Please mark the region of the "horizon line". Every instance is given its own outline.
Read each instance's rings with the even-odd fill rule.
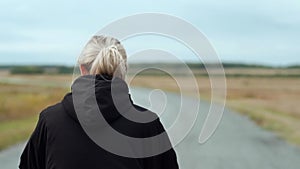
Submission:
[[[300,67],[300,63],[283,65],[274,65],[259,63],[254,63],[236,62],[222,62],[220,63],[224,66],[229,65],[235,66],[234,65],[238,66],[253,67],[257,67],[276,68],[285,68],[296,67]],[[8,63],[0,63],[0,67],[5,67],[24,66],[41,66],[48,67],[46,66],[53,67],[57,67],[61,66],[66,67],[74,67],[78,64],[71,65],[73,64],[52,63],[23,63],[25,64],[16,63],[12,64]],[[170,65],[175,64],[181,64],[183,63],[171,62],[135,62],[133,63],[129,63],[129,65],[136,65],[159,64],[166,64]],[[200,65],[206,65],[220,64],[215,62],[207,63],[203,63],[189,62],[185,62],[185,64],[195,65],[199,64]]]

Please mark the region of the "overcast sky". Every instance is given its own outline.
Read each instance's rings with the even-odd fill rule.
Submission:
[[[74,64],[83,46],[90,37],[104,26],[117,19],[134,14],[148,12],[158,12],[177,16],[191,23],[206,35],[215,48],[223,62],[232,62],[255,63],[280,66],[294,64],[300,64],[300,0],[253,0],[249,1],[233,0],[222,1],[216,0],[157,0],[153,1],[135,0],[103,1],[99,0],[93,1],[84,0],[74,1],[52,0],[29,0],[23,1],[7,0],[0,2],[1,7],[0,14],[0,64],[66,64],[70,65]],[[146,48],[158,48],[170,51],[181,59],[189,61],[198,61],[195,56],[184,47],[172,42],[172,40],[159,37],[142,37],[129,39],[124,45],[129,53]],[[146,61],[159,61],[160,58],[153,57]]]

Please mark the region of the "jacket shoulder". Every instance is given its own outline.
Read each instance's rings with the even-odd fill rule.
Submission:
[[[63,114],[62,111],[63,113],[64,109],[62,105],[62,103],[57,103],[55,104],[50,106],[41,111],[40,116],[41,117],[43,118],[47,121],[55,120],[59,115]]]

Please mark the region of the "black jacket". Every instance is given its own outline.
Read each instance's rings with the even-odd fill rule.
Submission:
[[[112,78],[108,76],[98,75],[95,76],[89,75],[80,77],[72,84],[72,93],[68,93],[61,102],[53,106],[48,107],[40,113],[39,119],[37,125],[26,146],[21,156],[19,167],[21,169],[178,169],[176,154],[173,148],[161,154],[149,157],[140,158],[124,157],[110,152],[99,146],[87,135],[77,117],[74,107],[72,94],[76,90],[81,90],[83,99],[89,100],[90,94],[85,93],[84,86],[79,82],[85,82],[95,78],[95,86],[94,95],[103,116],[109,125],[117,131],[128,136],[138,138],[144,138],[157,135],[165,131],[158,118],[156,120],[146,123],[140,123],[131,121],[120,114],[115,105],[111,93],[112,83]],[[117,78],[116,88],[120,90],[117,93],[117,98],[122,98],[121,101],[130,102],[134,107],[140,111],[147,111],[141,107],[134,105],[128,93],[128,88],[126,84],[123,80]],[[168,144],[170,143],[167,137]]]

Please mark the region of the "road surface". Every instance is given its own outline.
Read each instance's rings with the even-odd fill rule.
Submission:
[[[248,118],[226,109],[220,125],[214,135],[204,144],[199,144],[198,139],[200,131],[209,108],[209,102],[201,101],[199,114],[194,127],[183,141],[175,147],[181,169],[267,169],[300,169],[300,149],[291,145],[280,139],[274,134],[262,129],[248,119]],[[22,143],[0,152],[0,169],[17,169],[20,154],[24,146],[24,143]],[[180,101],[179,95],[167,93],[168,105],[165,110],[160,119],[166,128],[170,126],[176,115]],[[133,100],[139,104],[148,107],[150,106],[146,99],[149,92],[149,90],[136,88],[131,90],[133,96]],[[198,101],[190,98],[184,98],[193,105],[193,104]],[[159,99],[155,101],[160,101]]]

